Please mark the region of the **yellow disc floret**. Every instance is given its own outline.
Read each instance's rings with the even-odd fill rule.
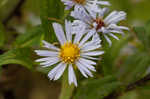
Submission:
[[[66,63],[73,63],[79,58],[80,54],[80,49],[77,44],[74,44],[70,42],[65,43],[63,46],[61,46],[60,54],[59,55],[62,61]]]

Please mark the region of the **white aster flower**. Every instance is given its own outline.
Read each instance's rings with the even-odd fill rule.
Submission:
[[[53,45],[45,41],[43,41],[44,45],[44,47],[48,48],[48,50],[38,50],[34,51],[40,56],[41,56],[45,57],[37,60],[35,61],[39,62],[43,62],[39,64],[43,66],[43,67],[47,67],[49,66],[56,65],[56,67],[49,72],[48,77],[52,80],[58,80],[62,75],[66,68],[68,68],[68,78],[69,84],[70,84],[74,83],[76,87],[77,86],[77,82],[74,70],[76,67],[81,72],[83,76],[87,78],[88,76],[92,77],[93,76],[91,72],[92,71],[96,71],[94,66],[97,63],[92,60],[98,60],[98,57],[97,58],[94,56],[98,56],[102,54],[105,52],[101,51],[96,50],[98,49],[102,46],[100,44],[100,40],[95,34],[93,37],[93,32],[95,32],[91,30],[91,33],[86,34],[86,35],[82,33],[78,33],[73,35],[71,32],[72,32],[72,26],[71,22],[65,21],[65,27],[66,33],[64,33],[64,32],[61,25],[56,23],[53,23],[54,30],[61,46],[60,48],[56,47]]]
[[[65,6],[66,4],[66,10],[68,10],[74,6],[77,7],[82,8],[86,8],[88,11],[90,9],[94,11],[98,11],[99,10],[99,6],[102,5],[109,5],[111,4],[107,1],[95,0],[61,0],[64,4]]]
[[[75,10],[71,12],[71,16],[72,16],[76,19],[78,19],[73,22],[73,30],[76,31],[80,31],[80,28],[84,28],[86,30],[82,32],[85,33],[86,33],[91,30],[95,29],[96,33],[97,33],[104,36],[107,41],[109,43],[110,47],[112,43],[108,36],[110,36],[118,40],[120,39],[116,36],[113,34],[124,34],[123,31],[124,30],[129,30],[127,27],[123,26],[119,26],[117,25],[118,23],[119,22],[126,19],[126,13],[123,11],[115,11],[111,12],[108,16],[104,17],[104,16],[108,11],[108,9],[106,8],[101,9],[99,12],[90,11],[88,12],[82,9],[75,9]]]

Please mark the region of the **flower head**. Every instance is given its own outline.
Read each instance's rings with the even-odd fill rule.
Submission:
[[[77,82],[74,70],[74,68],[78,68],[82,75],[87,78],[88,76],[92,77],[93,76],[91,72],[92,71],[96,71],[94,67],[93,66],[97,64],[93,61],[99,59],[94,57],[97,56],[98,56],[104,53],[103,51],[99,51],[96,49],[99,49],[101,47],[99,38],[97,38],[97,35],[93,35],[95,31],[93,30],[89,31],[91,32],[87,34],[81,33],[72,34],[72,23],[67,21],[65,21],[65,28],[66,32],[65,34],[60,24],[56,23],[53,23],[53,26],[57,37],[60,44],[60,48],[56,47],[53,45],[45,41],[43,41],[44,45],[44,47],[48,48],[48,50],[36,50],[35,52],[39,55],[44,57],[46,58],[42,58],[35,61],[40,62],[41,62],[40,65],[42,65],[44,67],[53,66],[51,65],[56,65],[56,67],[49,72],[48,76],[51,80],[55,80],[59,79],[67,67],[68,67],[68,78],[69,84],[74,83],[77,87]],[[82,31],[83,30],[79,31],[82,32]],[[79,32],[78,30],[77,32]]]
[[[60,0],[65,3],[63,4],[67,6],[66,7],[67,10],[73,7],[74,6],[78,8],[78,7],[81,8],[86,8],[88,11],[90,9],[94,11],[98,11],[99,9],[99,5],[109,5],[111,4],[107,1],[93,0]]]
[[[118,37],[114,35],[115,33],[122,34],[123,34],[123,30],[130,30],[127,27],[123,26],[119,26],[117,25],[118,23],[119,22],[126,19],[126,13],[122,11],[115,11],[111,12],[108,16],[104,17],[104,16],[108,11],[108,9],[106,8],[104,8],[102,9],[98,12],[90,11],[88,12],[82,9],[74,9],[76,10],[72,11],[71,16],[72,16],[76,19],[78,19],[73,22],[74,29],[72,30],[76,31],[81,28],[83,28],[86,30],[82,33],[85,33],[91,30],[95,29],[96,33],[98,33],[104,36],[107,41],[109,44],[110,46],[112,43],[108,36],[110,36],[118,40],[120,39]]]

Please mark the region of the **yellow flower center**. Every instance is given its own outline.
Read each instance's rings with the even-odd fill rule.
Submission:
[[[77,44],[74,44],[70,42],[69,42],[65,43],[65,44],[61,46],[61,50],[59,55],[62,61],[66,63],[73,63],[79,58],[80,54],[80,49]]]
[[[76,3],[80,4],[84,4],[86,0],[74,0]]]

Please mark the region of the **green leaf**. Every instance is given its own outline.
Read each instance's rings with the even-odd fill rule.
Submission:
[[[52,42],[56,40],[56,37],[53,30],[52,23],[53,22],[57,22],[55,21],[59,22],[63,15],[64,11],[63,9],[64,9],[63,5],[60,0],[42,0],[41,5],[41,19],[42,23],[43,31],[45,34],[45,40],[46,40],[50,42]]]
[[[43,32],[41,26],[36,26],[38,27],[35,27],[29,31],[28,31],[25,33],[19,36],[16,40],[15,45],[18,47],[30,47],[34,45],[38,46],[38,44],[39,46],[43,36]]]
[[[31,53],[31,50],[28,48],[20,48],[16,49],[13,49],[1,55],[0,56],[0,66],[7,64],[19,64],[26,67],[27,68],[31,69],[32,68],[34,64],[30,57]]]
[[[118,88],[119,88],[120,84],[115,78],[111,76],[108,76],[100,79],[96,79],[88,80],[82,83],[81,87],[80,85],[79,88],[77,90],[75,95],[73,99],[102,99],[107,96]]]
[[[140,99],[138,98],[138,94],[135,90],[133,91],[132,91],[125,93],[118,98],[119,99]],[[143,99],[142,97],[141,99]]]
[[[4,29],[1,23],[0,24],[0,47],[4,45],[5,38],[4,33]]]
[[[145,28],[146,27],[135,27],[134,30],[135,31],[138,38],[141,42],[144,48],[146,49],[150,47],[149,42],[150,44],[150,38],[149,40],[148,34]]]
[[[128,56],[128,57],[125,61],[120,70],[118,74],[120,79],[124,84],[129,85],[127,84],[132,83],[142,78],[147,70],[149,66],[150,62],[149,55],[148,57],[147,53],[143,52],[139,52],[137,53],[133,54],[135,55]]]
[[[116,44],[114,44],[110,47],[104,47],[105,52],[103,58],[102,62],[102,66],[104,74],[105,75],[110,75],[114,74],[115,70],[114,72],[115,62],[116,60],[120,54],[121,49],[129,42],[130,38],[131,37],[127,36],[123,38],[118,41],[112,42],[114,43]]]

